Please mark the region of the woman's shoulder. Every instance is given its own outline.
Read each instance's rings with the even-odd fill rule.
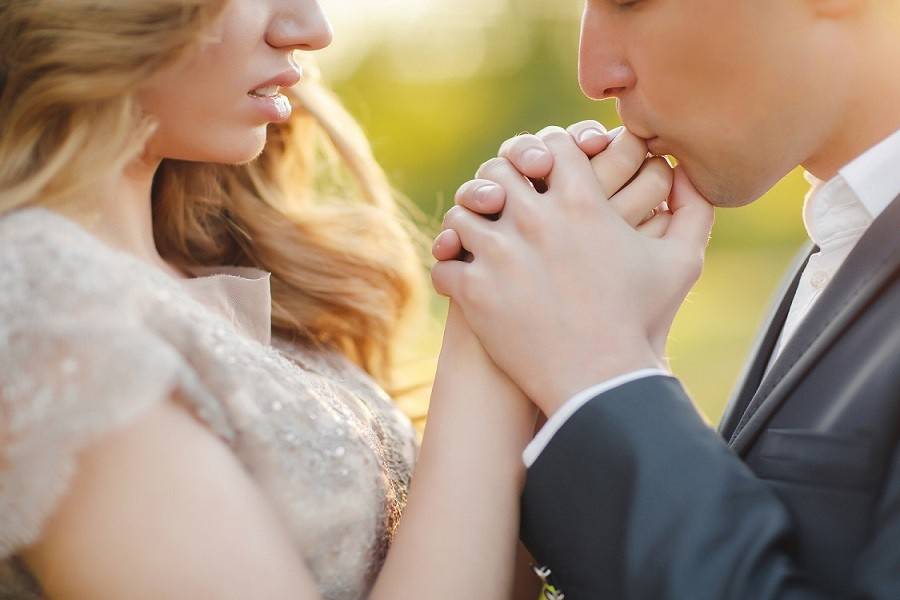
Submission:
[[[84,314],[93,310],[106,311],[110,317],[121,312],[109,308],[124,308],[140,289],[139,283],[145,274],[138,261],[102,243],[73,221],[54,211],[40,207],[25,207],[0,216],[0,321],[7,325],[27,318],[40,319],[53,315],[67,315]]]
[[[200,405],[212,405],[188,356],[195,348],[190,343],[192,331],[181,331],[203,314],[173,279],[136,259],[99,241],[74,222],[43,208],[28,208],[0,217],[0,417],[25,412],[44,425],[67,417],[91,419],[98,414],[129,416],[124,413],[154,403],[177,387],[190,391],[191,396],[204,396]]]
[[[79,224],[58,212],[41,206],[27,206],[0,214],[0,258],[6,261],[16,259],[21,260],[52,256],[65,263],[68,257],[59,255],[60,250],[66,249],[72,251],[72,259],[76,259],[87,253],[105,255],[104,249],[110,250],[92,236]]]
[[[159,403],[177,396],[225,438],[230,432],[218,402],[202,384],[185,355],[185,349],[159,329],[165,299],[153,296],[167,291],[140,262],[103,245],[73,222],[44,209],[23,209],[0,217],[0,561],[35,539],[72,477],[78,452],[108,432],[125,426]]]

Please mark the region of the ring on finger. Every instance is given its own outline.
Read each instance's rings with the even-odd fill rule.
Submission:
[[[659,208],[654,208],[650,210],[650,211],[639,224],[639,226],[651,220],[657,216],[660,212]]]

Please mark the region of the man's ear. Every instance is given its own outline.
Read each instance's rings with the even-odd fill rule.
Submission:
[[[811,9],[819,16],[829,18],[837,18],[851,16],[861,13],[869,4],[876,0],[806,0]]]

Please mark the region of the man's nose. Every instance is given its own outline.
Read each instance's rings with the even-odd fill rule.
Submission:
[[[579,83],[584,94],[590,98],[597,100],[620,96],[627,90],[633,86],[635,79],[631,70],[626,64],[599,64],[594,61],[580,60],[579,65]]]
[[[310,51],[323,49],[331,44],[333,37],[331,25],[318,2],[314,0],[294,3],[297,7],[281,11],[274,18],[269,28],[266,41],[272,46],[278,48],[286,48]]]
[[[634,72],[625,60],[624,53],[615,37],[615,33],[604,27],[603,21],[587,12],[582,23],[579,56],[579,83],[584,94],[593,99],[602,99],[619,96],[628,89],[634,86],[636,79]]]

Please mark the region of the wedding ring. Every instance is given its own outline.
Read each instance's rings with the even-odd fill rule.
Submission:
[[[648,222],[657,216],[660,212],[658,208],[653,208],[644,218],[638,225],[642,225]]]

